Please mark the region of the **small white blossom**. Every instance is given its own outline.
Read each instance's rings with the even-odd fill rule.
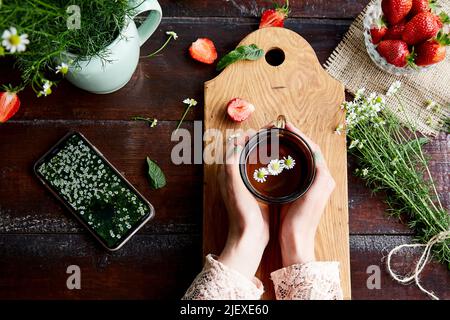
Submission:
[[[334,132],[335,134],[340,135],[341,135],[344,129],[344,125],[343,124],[339,124],[336,128]]]
[[[56,74],[61,73],[63,75],[67,74],[68,70],[69,70],[69,66],[66,63],[62,62],[61,64],[56,67]]]
[[[398,81],[393,82],[389,88],[386,94],[386,96],[391,96],[397,93],[401,86],[401,82],[397,80]]]
[[[363,176],[367,176],[367,175],[369,171],[367,168],[363,168],[365,169],[361,169],[363,170],[361,171]]]
[[[365,88],[362,88],[358,89],[355,95],[355,100],[357,100],[361,99],[361,98],[364,94],[366,89]]]
[[[258,182],[262,183],[266,181],[266,178],[269,173],[268,172],[265,168],[261,168],[256,170],[255,171],[253,175],[254,179]]]
[[[173,37],[174,40],[177,40],[178,38],[178,36],[176,32],[172,31],[166,31],[166,34]]]
[[[189,106],[189,107],[196,106],[198,102],[194,99],[192,98],[187,98],[183,100],[183,103]]]
[[[38,96],[47,96],[51,94],[52,92],[51,88],[52,84],[50,81],[46,80],[43,86],[42,85],[42,89],[38,94]]]
[[[350,144],[349,149],[351,149],[357,146],[359,146],[357,145],[361,142],[357,139],[353,140]]]
[[[21,52],[25,51],[26,49],[26,45],[30,43],[28,39],[28,35],[26,34],[19,35],[16,28],[14,27],[10,27],[10,28],[4,31],[2,35],[2,46],[6,48],[10,53]]]

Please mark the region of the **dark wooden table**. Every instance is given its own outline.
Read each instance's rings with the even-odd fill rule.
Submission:
[[[257,28],[260,11],[269,4],[263,1],[245,0],[214,1],[198,0],[160,0],[165,16],[157,32],[142,48],[142,54],[150,53],[164,43],[166,30],[175,30],[180,36],[162,54],[152,59],[142,59],[130,83],[117,93],[103,96],[86,93],[62,81],[48,98],[36,98],[30,90],[21,93],[22,107],[14,119],[0,126],[0,298],[7,299],[179,299],[201,268],[202,165],[173,165],[170,160],[172,145],[170,137],[184,109],[181,101],[188,96],[200,101],[183,126],[192,130],[194,120],[202,120],[203,82],[217,75],[214,67],[197,63],[189,58],[186,48],[198,37],[209,37],[214,40],[220,55],[232,49],[244,36]],[[80,130],[102,151],[156,207],[157,217],[117,253],[107,253],[79,225],[51,194],[41,186],[32,173],[33,162],[70,129]],[[415,286],[404,286],[394,283],[386,272],[383,258],[393,246],[412,241],[412,234],[404,224],[386,216],[382,196],[373,197],[361,181],[350,174],[356,165],[349,159],[349,190],[352,293],[354,299],[426,299]],[[334,1],[314,0],[292,1],[292,15],[285,25],[310,41],[322,64],[342,38],[352,21],[369,0],[340,0]],[[426,147],[432,157],[431,166],[446,207],[450,205],[449,153],[450,135],[441,134]],[[450,273],[443,265],[431,263],[422,277],[424,285],[444,298],[450,299]],[[151,192],[145,173],[144,159],[147,155],[159,162],[169,178],[167,188]],[[67,290],[66,285],[66,267],[72,264],[81,266],[82,290]],[[381,267],[381,289],[368,290],[366,284],[370,264]],[[10,61],[0,59],[0,84],[14,77]],[[159,125],[152,129],[144,124],[130,121],[133,115],[157,116]],[[405,262],[412,262],[413,257],[408,255]]]

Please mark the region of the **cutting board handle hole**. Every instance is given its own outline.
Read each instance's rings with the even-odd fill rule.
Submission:
[[[285,58],[285,54],[283,50],[279,48],[273,48],[271,49],[266,52],[265,57],[267,63],[272,66],[278,66],[282,64],[284,62]]]

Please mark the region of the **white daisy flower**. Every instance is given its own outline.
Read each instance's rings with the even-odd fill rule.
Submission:
[[[363,168],[365,169],[362,169],[362,174],[363,176],[367,176],[368,172],[369,172],[367,168]]]
[[[56,74],[60,73],[64,75],[68,73],[69,68],[68,64],[67,64],[63,62],[61,64],[56,67]]]
[[[8,31],[8,29],[3,32],[2,37],[3,41],[2,42],[2,46],[6,48],[10,53],[21,52],[25,51],[26,49],[26,45],[29,44],[28,35],[26,34],[19,35],[16,28],[14,27],[10,27]]]
[[[253,176],[256,181],[262,183],[266,181],[266,178],[269,173],[268,172],[266,168],[262,168],[255,170],[255,171]]]
[[[296,163],[294,159],[290,156],[286,157],[288,158],[284,157],[282,161],[283,161],[283,167],[288,170],[292,169],[295,165]]]
[[[176,32],[172,31],[166,31],[166,34],[173,37],[174,40],[177,40],[178,38],[178,36]]]
[[[283,170],[283,161],[277,160],[279,159],[273,159],[275,160],[271,160],[267,168],[268,172],[272,175],[276,175],[280,174]]]
[[[401,86],[401,82],[397,80],[398,81],[393,82],[389,88],[386,94],[386,96],[391,96],[397,93]]]
[[[38,94],[38,96],[47,96],[51,94],[52,92],[51,88],[52,84],[50,81],[46,80],[43,86],[42,85],[42,89]]]

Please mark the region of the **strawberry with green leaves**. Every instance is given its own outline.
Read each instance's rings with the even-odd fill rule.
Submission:
[[[17,90],[15,90],[11,88],[5,88],[5,92],[0,92],[0,123],[3,123],[7,121],[19,110],[20,106],[20,102],[19,98],[17,94]]]
[[[421,12],[412,18],[405,26],[402,36],[402,40],[406,42],[409,45],[415,45],[432,38],[436,36],[438,32],[441,28],[443,24],[440,17],[430,12]]]
[[[420,44],[415,48],[416,52],[416,56],[415,61],[416,65],[421,66],[426,66],[438,63],[445,59],[446,55],[446,46],[450,46],[450,39],[449,34],[444,34],[443,32],[439,32],[436,38],[432,39]]]
[[[282,6],[276,3],[274,9],[268,9],[264,11],[261,17],[259,28],[272,27],[284,27],[284,22],[285,20],[288,16],[290,12],[289,6],[289,2],[290,1],[286,0],[286,3]]]
[[[370,30],[372,41],[373,44],[377,44],[381,41],[388,31],[388,29],[384,20],[384,19],[380,18],[376,25],[372,26],[372,27]]]

